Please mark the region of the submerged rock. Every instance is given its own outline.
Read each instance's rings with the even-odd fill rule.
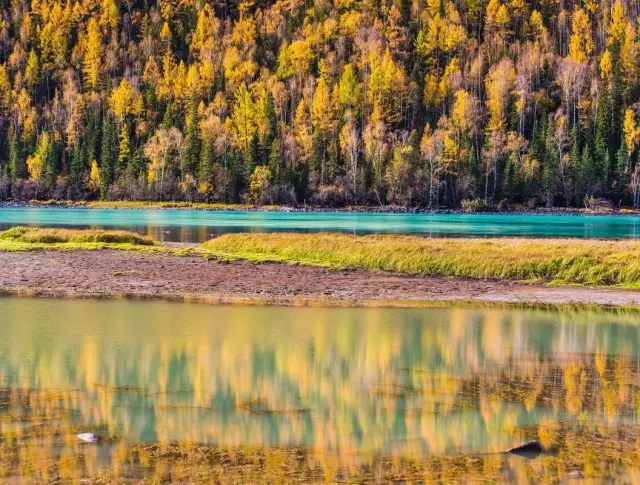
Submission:
[[[89,433],[82,433],[77,435],[77,438],[88,443],[95,443],[99,441],[99,438],[93,433],[87,432]]]
[[[507,453],[513,454],[524,457],[529,458],[534,458],[540,455],[543,451],[542,445],[537,441],[531,441],[507,450]]]

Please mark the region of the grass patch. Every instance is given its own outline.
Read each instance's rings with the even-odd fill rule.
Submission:
[[[0,233],[0,240],[36,244],[77,243],[97,243],[120,244],[127,244],[147,246],[151,246],[155,244],[151,239],[134,233],[123,231],[87,230],[62,229],[54,228],[29,228],[19,226]]]
[[[443,238],[429,239],[420,237],[387,235],[355,236],[336,234],[228,234],[204,243],[203,248],[218,257],[244,259],[254,261],[275,261],[340,268],[361,268],[377,271],[411,274],[526,281],[540,283],[604,286],[619,286],[627,288],[640,288],[640,242],[632,241],[579,240],[571,239],[483,239]]]
[[[84,230],[45,228],[15,227],[0,233],[0,251],[9,252],[24,252],[40,250],[60,250],[58,251],[113,249],[153,253],[174,254],[199,253],[199,248],[172,248],[155,242],[144,236],[124,231]]]

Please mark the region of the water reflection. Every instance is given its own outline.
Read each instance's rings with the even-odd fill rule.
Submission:
[[[198,473],[230,473],[234,468],[261,476],[268,464],[271,473],[295,472],[310,480],[355,475],[376,479],[398,474],[408,479],[471,476],[520,482],[547,476],[556,480],[573,471],[599,477],[621,473],[629,480],[637,475],[629,466],[638,463],[640,400],[640,330],[637,313],[520,311],[451,309],[417,310],[214,307],[151,302],[112,302],[3,299],[0,308],[0,476],[45,477],[76,473],[76,477],[122,474],[139,479],[146,473],[159,477]],[[530,461],[497,453],[528,439],[539,439],[552,453]],[[74,434],[89,430],[107,438],[96,446],[80,444]]]

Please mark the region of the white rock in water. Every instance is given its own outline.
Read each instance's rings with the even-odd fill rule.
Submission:
[[[88,443],[95,443],[99,441],[99,438],[93,433],[88,432],[90,433],[82,433],[77,435],[77,438]]]

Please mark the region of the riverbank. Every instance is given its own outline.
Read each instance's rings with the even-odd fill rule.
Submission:
[[[160,299],[208,303],[294,305],[415,307],[453,304],[543,306],[640,307],[640,242],[554,239],[433,239],[409,236],[352,236],[336,234],[226,234],[201,245],[160,243],[139,235],[122,231],[47,229],[17,227],[0,233],[0,294],[54,297]]]
[[[262,212],[339,213],[404,214],[434,214],[457,215],[463,214],[504,215],[564,215],[568,216],[595,215],[636,216],[640,215],[640,209],[625,208],[606,210],[598,210],[564,207],[526,209],[518,207],[500,210],[468,212],[461,209],[390,206],[360,206],[328,207],[307,205],[297,206],[218,203],[204,203],[177,201],[84,201],[32,200],[30,201],[0,201],[0,208],[50,207],[61,208],[111,209],[134,210],[146,209],[151,210],[183,210],[206,211],[239,211]]]
[[[613,288],[551,287],[511,281],[402,275],[372,272],[364,269],[345,270],[271,262],[261,263],[239,260],[204,259],[200,254],[180,256],[163,253],[111,249],[91,250],[40,250],[24,252],[0,252],[0,294],[7,295],[52,297],[134,299],[163,299],[177,301],[219,304],[257,304],[280,305],[424,307],[451,305],[531,306],[552,307],[640,307],[640,291],[627,291]]]

